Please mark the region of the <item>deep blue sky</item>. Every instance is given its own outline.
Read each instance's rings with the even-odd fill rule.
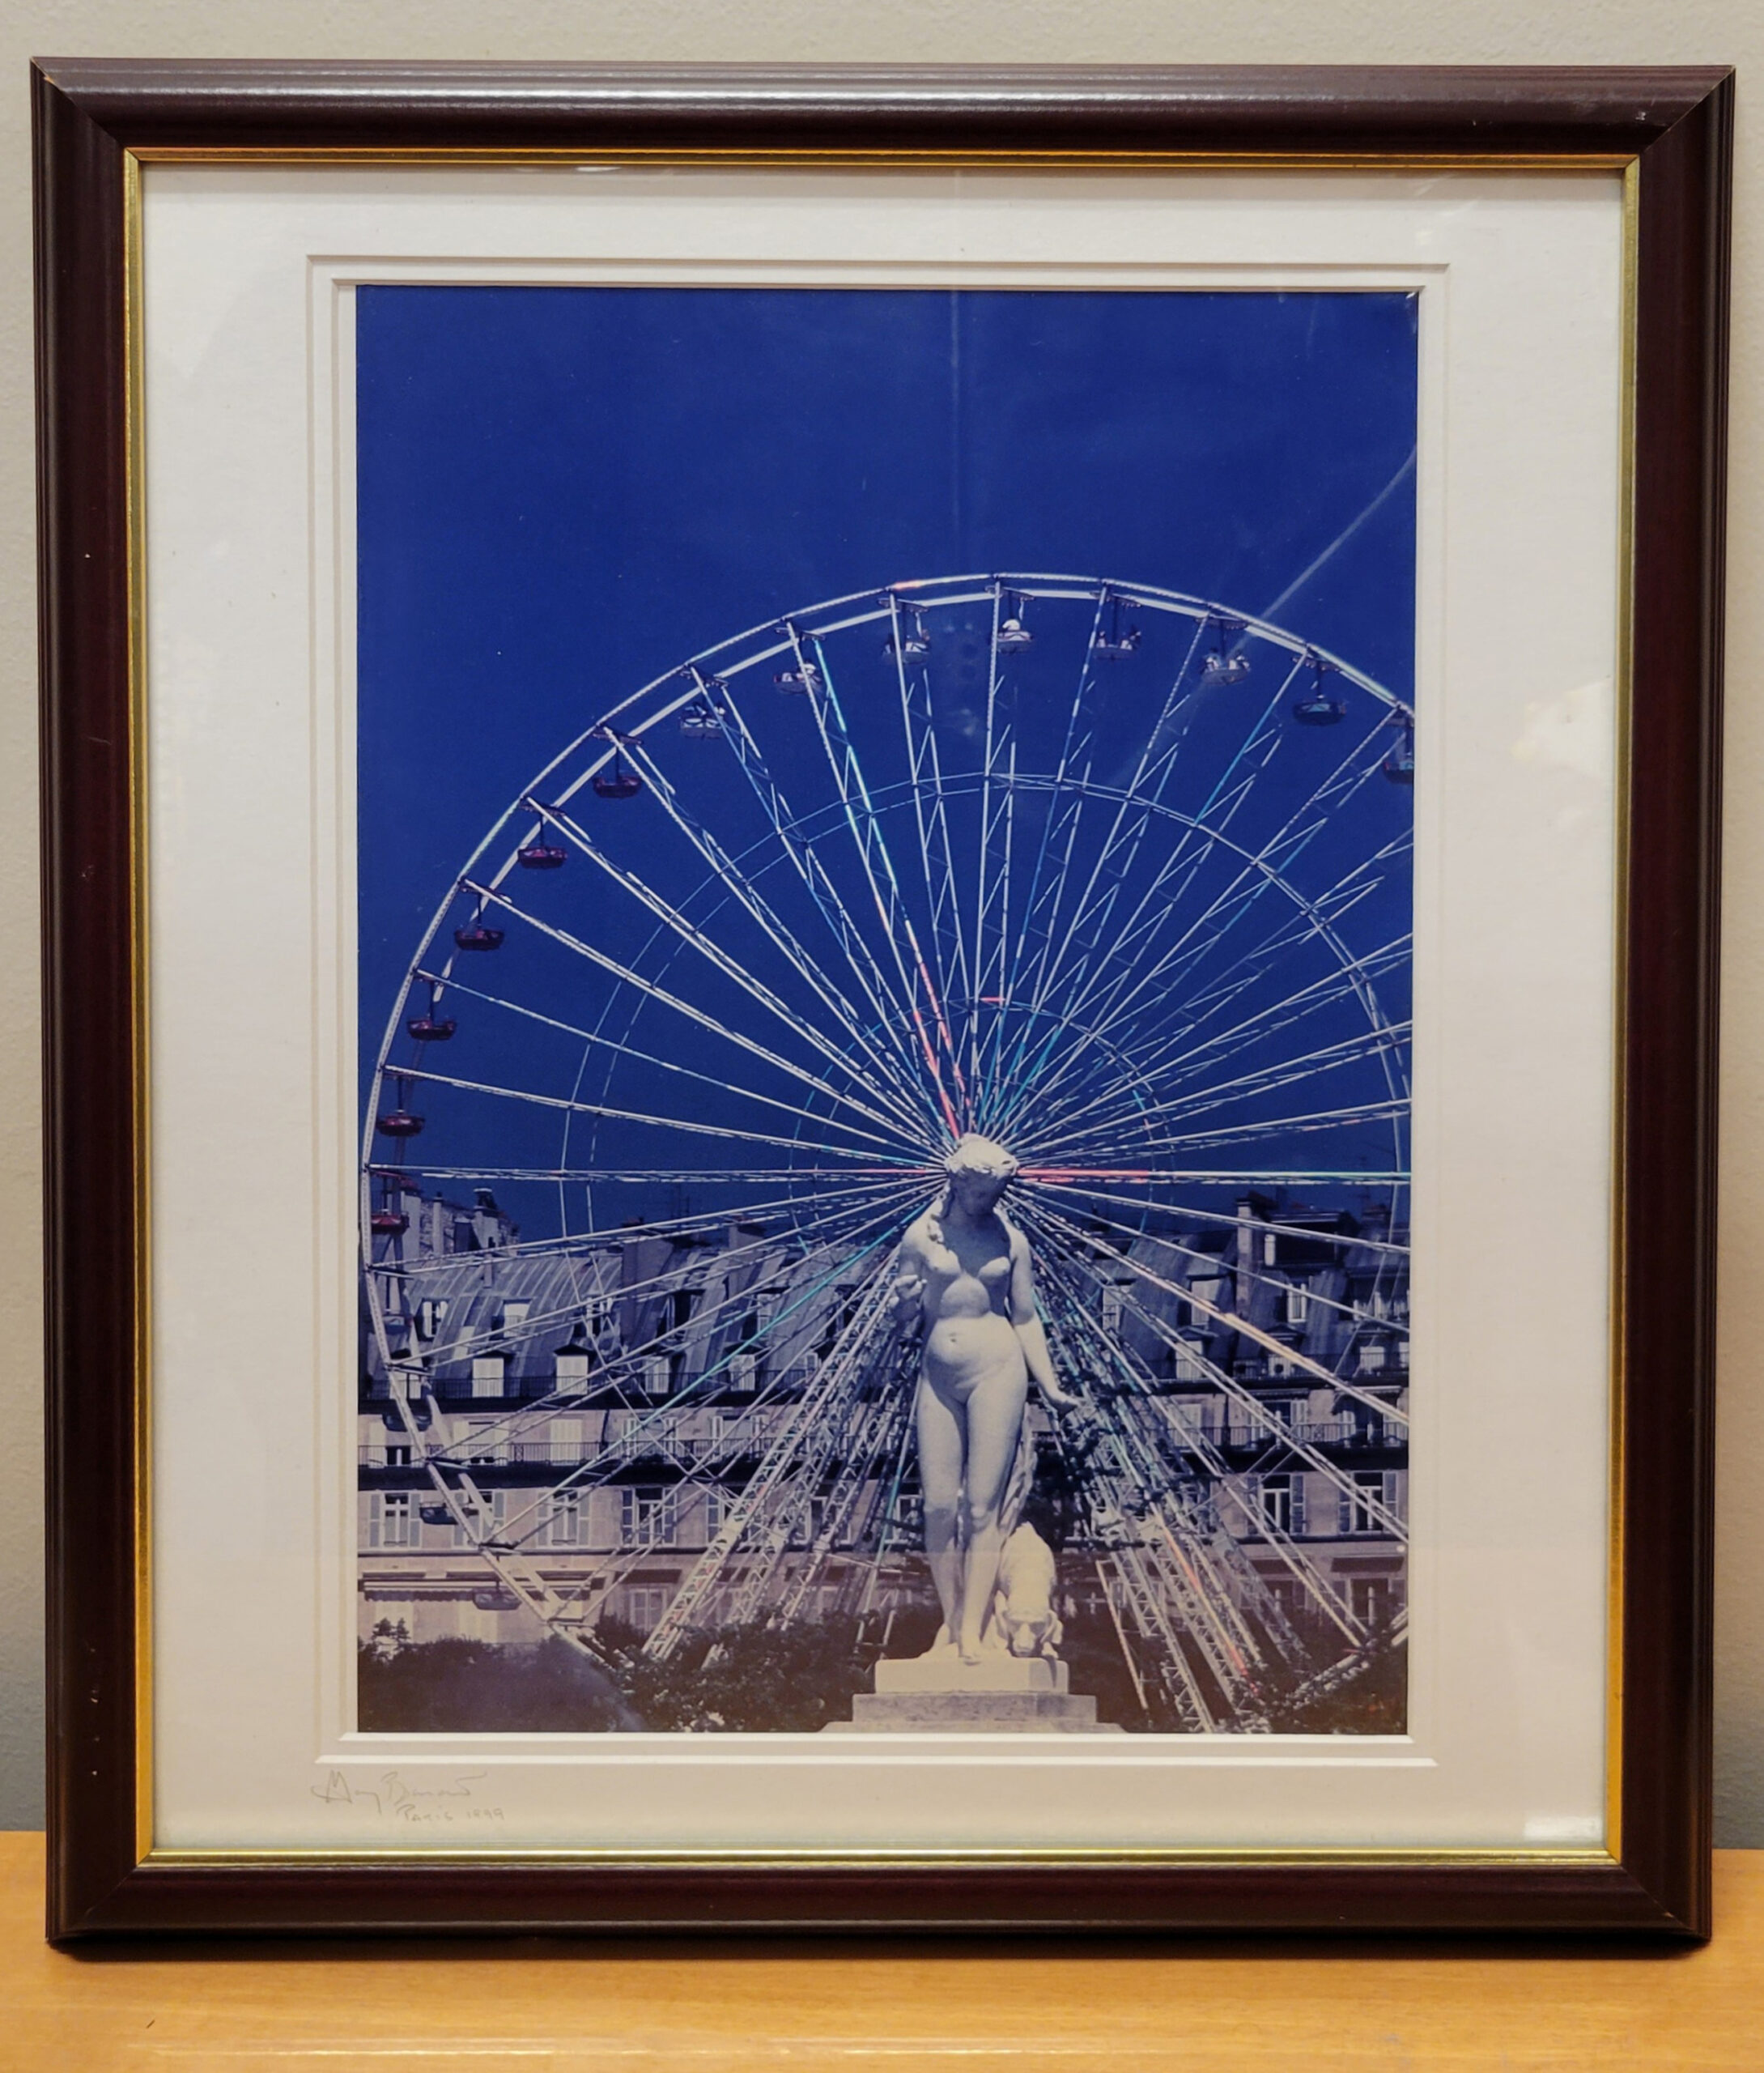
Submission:
[[[442,892],[488,825],[551,755],[606,706],[696,649],[771,615],[849,590],[965,569],[1070,570],[1193,591],[1250,611],[1265,611],[1392,480],[1413,449],[1416,420],[1415,305],[1405,296],[374,287],[357,291],[362,1064],[370,1068],[394,988]],[[1413,476],[1275,615],[1408,696],[1414,649]]]

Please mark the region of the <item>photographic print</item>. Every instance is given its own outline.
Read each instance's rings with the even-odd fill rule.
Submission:
[[[1406,1724],[1411,984],[1418,299],[1404,292],[372,286],[355,291],[359,978],[361,1113],[357,1718],[365,1730],[1400,1735]]]

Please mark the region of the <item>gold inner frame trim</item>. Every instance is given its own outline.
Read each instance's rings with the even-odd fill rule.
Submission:
[[[1605,1848],[1524,1850],[1420,1845],[1380,1850],[1333,1846],[1122,1848],[1078,1845],[1069,1847],[997,1847],[738,1849],[720,1854],[702,1848],[564,1848],[491,1852],[471,1850],[275,1849],[260,1851],[184,1849],[152,1851],[142,1862],[151,1870],[210,1870],[243,1867],[265,1862],[312,1868],[393,1864],[468,1864],[509,1869],[579,1865],[602,1870],[751,1868],[843,1869],[853,1867],[1052,1868],[1080,1864],[1100,1870],[1226,1869],[1246,1863],[1262,1867],[1396,1869],[1480,1867],[1578,1870],[1618,1869],[1618,1861]]]
[[[129,751],[131,1012],[134,1058],[134,1361],[133,1452],[134,1466],[134,1825],[137,1854],[145,1858],[152,1847],[154,1796],[151,1387],[151,1185],[148,934],[144,368],[142,201],[140,160],[127,152],[123,156],[122,219],[125,262],[125,394],[126,583],[129,655]]]
[[[913,1866],[1190,1867],[1328,1866],[1367,1870],[1469,1867],[1588,1870],[1621,1865],[1624,1657],[1625,1053],[1627,962],[1624,926],[1630,845],[1634,528],[1634,487],[1640,160],[1639,153],[1339,154],[891,150],[753,150],[678,147],[136,147],[122,153],[131,828],[131,967],[135,1057],[134,1830],[140,1867],[151,1870],[246,1868],[267,1863],[321,1868],[328,1865],[580,1866],[608,1869]],[[147,650],[142,168],[149,164],[569,169],[1617,173],[1622,175],[1617,666],[1613,743],[1615,845],[1605,1842],[1587,1849],[1408,1845],[1379,1850],[1352,1847],[1168,1847],[1133,1850],[1083,1845],[1062,1849],[732,1850],[578,1848],[524,1851],[159,1849],[154,1845],[154,1653],[151,1564],[151,1223],[146,772]]]
[[[1626,172],[1637,163],[1635,153],[1549,154],[1409,153],[1389,155],[1333,153],[971,150],[956,152],[933,148],[730,149],[625,146],[434,148],[343,147],[141,147],[131,155],[140,164],[228,164],[436,167],[618,165],[733,169],[834,167],[842,169],[1050,170],[1113,173],[1130,170],[1435,172],[1443,171]]]
[[[1626,926],[1630,853],[1634,592],[1636,517],[1634,496],[1640,170],[1638,160],[1623,171],[1622,241],[1620,413],[1618,474],[1618,598],[1613,707],[1613,987],[1610,1244],[1607,1414],[1609,1421],[1606,1599],[1606,1842],[1620,1860],[1622,1845],[1622,1709],[1626,1688],[1624,1556],[1627,1540],[1625,1424],[1627,1396],[1626,1072],[1629,966]]]

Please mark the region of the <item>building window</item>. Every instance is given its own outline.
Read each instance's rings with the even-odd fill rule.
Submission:
[[[1287,1288],[1284,1299],[1285,1321],[1290,1326],[1303,1326],[1307,1320],[1310,1301],[1309,1290],[1304,1287],[1294,1285]]]
[[[584,1349],[564,1349],[555,1355],[555,1386],[561,1390],[579,1390],[586,1385],[589,1374],[589,1358]]]
[[[475,1502],[470,1492],[460,1492],[460,1501],[470,1526],[469,1531],[455,1519],[453,1528],[453,1544],[457,1547],[474,1547],[482,1541],[498,1538],[505,1519],[508,1492],[500,1490],[480,1494]]]
[[[1119,1286],[1109,1285],[1103,1289],[1101,1301],[1101,1322],[1103,1330],[1111,1333],[1118,1332],[1121,1324],[1124,1305],[1124,1292]]]
[[[374,1547],[402,1547],[419,1545],[419,1525],[412,1495],[406,1492],[380,1492],[371,1496],[369,1510],[369,1546]]]
[[[1340,1529],[1345,1535],[1380,1534],[1387,1530],[1374,1508],[1387,1506],[1387,1478],[1382,1471],[1357,1471],[1353,1477],[1353,1491],[1340,1492]]]
[[[1350,1605],[1354,1619],[1367,1628],[1376,1628],[1386,1623],[1391,1614],[1392,1601],[1392,1583],[1390,1578],[1357,1577],[1349,1579]]]
[[[1274,1266],[1277,1262],[1277,1234],[1271,1231],[1264,1233],[1262,1246],[1262,1258],[1264,1266]]]
[[[1193,1381],[1205,1379],[1207,1370],[1204,1354],[1204,1342],[1185,1335],[1180,1338],[1173,1350],[1173,1368],[1175,1377],[1179,1380]]]
[[[546,1504],[546,1535],[549,1546],[575,1547],[583,1544],[584,1493],[576,1489],[552,1492]]]
[[[1358,1371],[1362,1373],[1382,1372],[1385,1366],[1386,1347],[1380,1342],[1367,1342],[1358,1348]]]
[[[1265,1579],[1265,1589],[1273,1606],[1288,1623],[1296,1624],[1301,1615],[1303,1595],[1299,1580],[1290,1576]]]
[[[628,1586],[623,1594],[623,1616],[627,1624],[639,1633],[650,1633],[659,1624],[665,1611],[669,1596],[666,1586]]]
[[[1290,1535],[1304,1531],[1304,1486],[1301,1478],[1294,1475],[1269,1475],[1262,1479],[1260,1494],[1262,1522],[1270,1530]]]
[[[1271,1353],[1268,1358],[1267,1369],[1269,1376],[1279,1377],[1290,1377],[1294,1373],[1293,1363],[1285,1354]]]
[[[502,1324],[505,1329],[513,1329],[525,1325],[530,1313],[531,1305],[529,1300],[514,1300],[504,1302],[502,1313]]]
[[[412,1464],[413,1451],[410,1442],[389,1442],[385,1449],[385,1465],[389,1467],[407,1466]]]
[[[500,1352],[474,1356],[471,1364],[471,1394],[475,1397],[500,1396],[504,1390],[506,1358]]]
[[[652,1396],[665,1396],[669,1391],[671,1364],[667,1355],[655,1355],[645,1357],[641,1364],[643,1386],[646,1392]]]
[[[627,1487],[621,1491],[621,1529],[626,1543],[640,1542],[652,1546],[672,1545],[676,1537],[676,1500],[673,1488]]]
[[[729,1505],[727,1495],[720,1488],[706,1492],[703,1500],[703,1535],[707,1544],[713,1541],[721,1530],[729,1516]]]
[[[1224,1300],[1226,1284],[1221,1278],[1201,1278],[1191,1280],[1188,1289],[1191,1296],[1201,1302],[1217,1308],[1222,1306]]]
[[[465,1460],[473,1463],[491,1462],[499,1458],[500,1421],[484,1419],[466,1420],[463,1451]]]
[[[542,1458],[555,1464],[572,1465],[584,1459],[585,1430],[584,1421],[578,1418],[560,1418],[549,1421],[544,1428]]]
[[[728,1373],[731,1387],[737,1391],[750,1392],[754,1388],[756,1369],[755,1356],[750,1352],[736,1352],[730,1356]]]

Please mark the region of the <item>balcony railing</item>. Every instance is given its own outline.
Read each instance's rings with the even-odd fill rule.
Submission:
[[[555,1441],[500,1438],[475,1444],[467,1438],[450,1445],[431,1442],[430,1450],[467,1465],[574,1466],[586,1462],[666,1461],[688,1466],[709,1459],[759,1452],[773,1444],[783,1424],[780,1419],[749,1420],[726,1433],[685,1436],[660,1428],[620,1433],[602,1441]],[[363,1468],[421,1467],[422,1458],[394,1444],[392,1448],[369,1444],[358,1446],[358,1465]]]
[[[1369,1451],[1400,1451],[1407,1445],[1406,1431],[1402,1428],[1369,1428],[1347,1418],[1290,1425],[1235,1424],[1216,1430],[1212,1436],[1217,1445],[1231,1450],[1265,1446],[1284,1439],[1311,1446],[1342,1446]]]

